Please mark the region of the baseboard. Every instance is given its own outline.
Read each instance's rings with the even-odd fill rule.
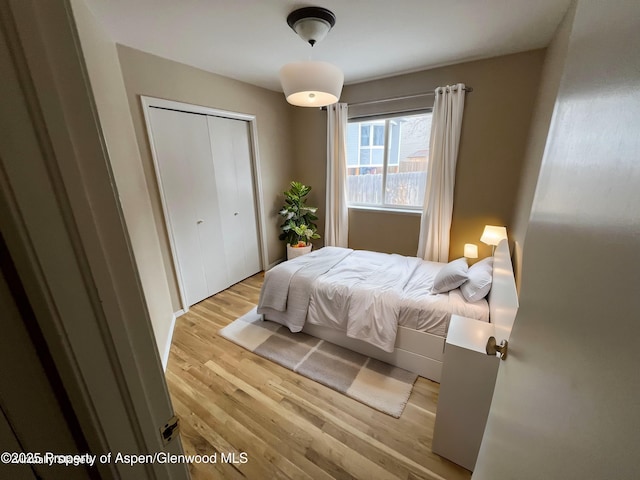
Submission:
[[[187,310],[183,309],[177,310],[179,311],[174,312],[174,317],[176,318],[181,316],[188,312],[188,308]]]
[[[175,327],[176,320],[179,312],[173,314],[168,337],[163,356],[162,357],[162,361],[163,371],[167,372],[166,371],[172,340],[173,335]],[[181,309],[181,314],[185,313]]]

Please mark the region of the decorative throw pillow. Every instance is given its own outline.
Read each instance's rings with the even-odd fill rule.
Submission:
[[[460,290],[465,299],[469,302],[475,302],[485,297],[491,289],[492,281],[493,257],[488,257],[471,266],[468,271],[468,281],[461,285]]]
[[[431,293],[435,294],[440,293],[444,293],[456,288],[463,284],[467,279],[468,266],[466,258],[463,257],[452,261],[445,265],[437,274],[435,278]]]

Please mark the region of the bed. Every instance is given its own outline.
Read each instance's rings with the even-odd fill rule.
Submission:
[[[440,381],[444,346],[449,321],[453,313],[487,323],[491,316],[491,303],[495,303],[494,295],[471,302],[467,301],[458,287],[436,294],[431,293],[435,281],[439,282],[454,262],[447,264],[426,261],[413,257],[332,247],[325,247],[312,253],[280,264],[266,272],[257,311],[266,319],[285,325],[293,332],[303,332],[408,370],[435,381]],[[509,267],[509,274],[513,279],[507,241],[496,250],[496,263],[503,264],[506,257]],[[494,268],[494,276],[503,270]]]

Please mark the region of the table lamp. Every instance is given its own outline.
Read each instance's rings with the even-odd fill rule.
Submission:
[[[464,245],[464,257],[472,259],[473,258],[478,258],[478,248],[476,244],[472,244],[468,243]]]
[[[495,250],[495,246],[498,245],[501,240],[507,238],[506,227],[500,226],[486,225],[482,234],[480,241],[484,243],[492,246],[492,256]]]

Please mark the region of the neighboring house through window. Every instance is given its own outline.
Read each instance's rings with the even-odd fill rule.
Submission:
[[[363,206],[377,208],[422,210],[426,182],[429,141],[431,126],[431,112],[414,115],[406,115],[377,120],[349,121],[347,135],[347,185],[349,206]]]

